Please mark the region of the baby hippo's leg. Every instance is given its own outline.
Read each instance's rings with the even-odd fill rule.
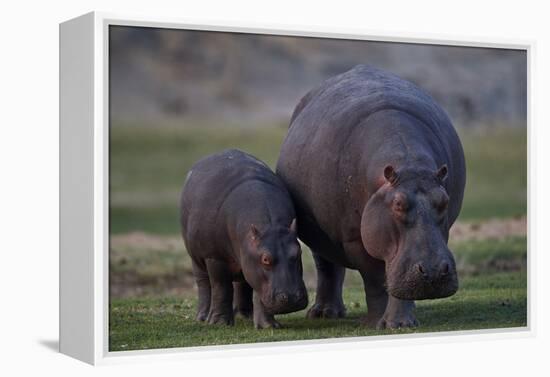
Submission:
[[[240,282],[233,282],[234,295],[233,302],[235,315],[240,315],[245,318],[252,318],[253,310],[253,291],[250,285],[245,281]]]
[[[209,324],[219,324],[234,325],[234,316],[232,304],[233,298],[233,293],[232,276],[226,264],[221,261],[210,259],[206,259],[206,265],[211,287],[211,300],[210,309],[207,320]]]
[[[273,315],[267,314],[258,294],[255,291],[253,294],[253,316],[254,324],[256,329],[267,328],[280,328],[281,324],[275,320]]]
[[[196,319],[199,321],[204,321],[207,319],[210,307],[211,299],[211,287],[209,278],[205,266],[201,266],[201,264],[193,260],[192,265],[195,278],[198,289],[198,306]]]

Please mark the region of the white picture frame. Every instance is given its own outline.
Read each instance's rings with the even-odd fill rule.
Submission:
[[[108,347],[108,202],[108,100],[108,29],[110,25],[142,26],[181,29],[223,31],[294,36],[306,36],[462,46],[519,49],[527,51],[528,79],[528,186],[532,172],[530,164],[532,153],[530,146],[532,137],[530,83],[532,79],[532,55],[535,47],[533,41],[451,38],[428,35],[379,32],[366,32],[361,30],[301,28],[294,29],[277,25],[245,25],[229,23],[214,25],[198,25],[167,18],[147,18],[94,12],[69,20],[60,25],[60,352],[91,364],[105,364],[144,360],[194,358],[265,354],[269,352],[292,352],[297,348],[312,350],[343,349],[354,347],[376,347],[395,342],[410,343],[468,341],[482,338],[495,339],[533,336],[535,332],[532,289],[534,280],[533,257],[530,247],[531,202],[528,194],[528,298],[527,327],[514,329],[479,330],[382,336],[252,344],[196,347],[154,350],[109,352]]]

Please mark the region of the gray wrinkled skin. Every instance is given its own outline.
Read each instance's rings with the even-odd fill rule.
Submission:
[[[277,171],[291,193],[297,211],[299,236],[312,250],[318,274],[316,301],[308,313],[309,317],[343,317],[345,313],[342,297],[342,285],[346,268],[358,269],[363,277],[368,311],[364,323],[381,328],[391,328],[417,326],[414,314],[414,300],[444,297],[454,294],[459,289],[454,259],[447,246],[449,229],[460,213],[466,177],[464,156],[460,141],[447,115],[430,96],[413,84],[389,73],[367,66],[358,66],[353,69],[330,79],[306,94],[295,109],[289,130],[281,149]]]
[[[277,328],[281,325],[275,320],[274,315],[305,309],[308,302],[307,293],[302,277],[301,249],[297,239],[295,212],[290,196],[283,183],[266,165],[250,155],[237,150],[229,150],[204,158],[195,164],[186,179],[181,198],[181,223],[182,235],[191,258],[199,295],[197,320],[210,323],[232,325],[235,313],[253,319],[256,328]]]

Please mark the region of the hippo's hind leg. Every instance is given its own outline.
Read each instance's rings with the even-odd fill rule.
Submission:
[[[211,287],[209,278],[206,270],[206,266],[201,266],[201,263],[194,260],[192,262],[193,271],[198,290],[198,305],[196,319],[199,321],[204,321],[207,319],[210,307],[211,297]]]
[[[233,283],[234,295],[233,299],[234,311],[234,315],[240,315],[245,318],[252,318],[253,308],[253,291],[251,286],[245,281],[242,281]]]
[[[207,318],[208,324],[219,324],[234,325],[234,316],[232,304],[233,300],[233,292],[232,275],[225,262],[212,259],[205,259],[206,267],[211,286],[211,301],[209,313]]]
[[[317,272],[317,285],[315,302],[312,307],[307,311],[307,318],[339,318],[344,317],[346,313],[346,309],[343,302],[342,294],[342,290],[345,274],[345,268],[328,261],[319,255],[313,248],[312,252],[314,259]]]

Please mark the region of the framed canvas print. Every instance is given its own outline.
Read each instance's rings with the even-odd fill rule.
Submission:
[[[60,351],[93,364],[140,358],[171,357],[292,350],[301,347],[374,346],[386,342],[417,342],[429,336],[490,337],[531,332],[529,288],[528,207],[529,64],[532,45],[521,42],[443,40],[334,30],[251,28],[241,25],[191,25],[171,20],[145,19],[90,13],[60,25],[60,221]]]

